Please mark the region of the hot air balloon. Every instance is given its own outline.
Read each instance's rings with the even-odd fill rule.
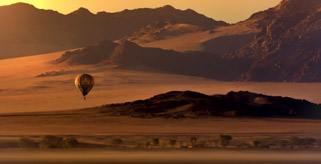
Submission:
[[[87,74],[80,74],[82,75],[78,75],[75,79],[75,84],[77,88],[81,91],[83,95],[85,100],[86,100],[86,95],[90,92],[94,85],[94,79],[91,75]]]

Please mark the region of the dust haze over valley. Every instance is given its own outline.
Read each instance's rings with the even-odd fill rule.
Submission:
[[[2,105],[0,113],[44,111],[74,109],[96,106],[111,103],[118,103],[148,98],[160,93],[163,93],[174,90],[192,90],[207,94],[225,94],[231,91],[237,91],[244,90],[276,96],[285,96],[308,100],[316,103],[320,103],[321,99],[318,95],[321,84],[317,83],[307,84],[309,83],[274,83],[268,82],[264,83],[250,82],[224,82],[204,78],[171,74],[139,71],[122,69],[111,66],[98,67],[94,66],[72,66],[51,64],[51,62],[60,57],[63,52],[12,59],[0,60],[1,70],[7,70],[1,72],[2,81],[0,101]],[[84,71],[95,76],[96,82],[95,88],[89,96],[87,101],[83,101],[80,93],[74,86],[74,78]]]
[[[0,60],[2,84],[0,90],[3,107],[0,113],[31,111],[41,111],[73,109],[95,106],[110,103],[116,103],[148,98],[154,95],[174,90],[192,90],[207,94],[225,94],[231,91],[238,91],[243,90],[277,96],[286,96],[301,99],[306,99],[315,103],[320,103],[319,92],[319,60],[318,56],[320,49],[318,37],[320,29],[320,18],[318,0],[310,0],[294,14],[302,16],[287,18],[287,13],[300,6],[301,0],[285,0],[275,7],[255,14],[247,20],[232,25],[206,17],[191,10],[180,11],[170,6],[166,6],[155,9],[144,9],[128,10],[117,13],[103,13],[93,14],[83,8],[67,15],[60,15],[53,11],[39,10],[30,5],[20,3],[1,7],[0,12],[7,25],[17,26],[21,19],[27,21],[31,29],[41,28],[43,32],[39,31],[32,32],[36,37],[32,37],[36,42],[19,42],[1,37],[4,43],[17,46],[13,48],[2,43],[0,57],[9,59]],[[276,50],[272,50],[274,46],[262,49],[268,52],[254,52],[254,49],[248,52],[258,53],[257,57],[240,57],[250,45],[256,45],[260,37],[266,37],[265,28],[272,29],[276,28],[276,33],[271,29],[268,34],[277,37],[280,32],[286,32],[286,29],[277,30],[279,27],[269,22],[280,21],[288,26],[298,29],[302,20],[312,25],[310,29],[305,29],[311,36],[301,41],[311,45],[313,49],[305,51],[305,46],[283,47],[281,43]],[[67,23],[71,26],[78,26],[80,22],[92,22],[90,26],[81,26],[81,31],[71,31],[63,26],[57,29],[63,30],[69,34],[76,33],[77,39],[66,35],[61,35],[60,31],[55,30],[49,33],[59,37],[68,37],[47,40],[61,44],[74,43],[69,48],[77,48],[50,54],[37,55],[33,52],[36,56],[16,58],[14,51],[20,52],[22,56],[32,55],[30,48],[22,48],[31,43],[39,54],[44,43],[48,46],[56,45],[44,41],[49,26],[45,20],[49,20],[54,25],[60,19],[65,21],[69,20],[76,23]],[[77,74],[86,72],[94,75],[97,82],[95,88],[91,94],[92,98],[85,102],[79,101],[77,90],[73,86],[73,79]],[[21,39],[25,37],[26,32],[11,34],[9,27],[1,31],[4,36],[12,35],[11,39]],[[299,52],[291,58],[286,54],[272,54],[268,51],[290,52],[288,48]],[[100,34],[99,30],[87,29],[97,27],[101,28],[102,24],[108,26],[107,34]],[[119,25],[127,19],[135,20],[131,27]],[[262,76],[266,78],[264,83],[256,83],[257,78]],[[4,14],[17,13],[10,19],[5,18]],[[274,44],[274,40],[267,40],[265,45]],[[18,25],[16,30],[28,30]],[[148,19],[142,17],[143,13],[149,15]],[[61,45],[56,51],[67,48]],[[269,56],[261,59],[260,55],[265,54]],[[262,67],[262,62],[267,64],[266,69]],[[278,16],[269,18],[270,13]],[[296,82],[317,82],[315,83],[294,83]],[[253,78],[254,82],[244,82]],[[270,66],[274,67],[271,72],[265,72],[270,70]],[[125,29],[113,29],[120,26]],[[281,83],[286,80],[291,83]],[[20,13],[25,14],[23,19]],[[34,96],[28,96],[32,92]],[[37,15],[41,16],[34,20]],[[296,31],[295,35],[301,34]]]
[[[90,152],[78,162],[87,162],[141,163],[141,158],[147,158],[146,163],[152,163],[164,157],[162,163],[181,163],[186,155],[190,157],[190,163],[205,162],[234,163],[239,160],[250,163],[267,161],[265,154],[277,163],[288,162],[299,163],[308,161],[317,163],[321,161],[319,157],[321,138],[320,128],[321,90],[321,0],[283,0],[275,7],[256,13],[246,20],[233,24],[213,19],[189,9],[180,10],[168,5],[152,9],[143,8],[112,13],[105,12],[91,13],[87,8],[81,8],[69,14],[64,15],[52,10],[42,10],[28,4],[20,3],[0,7],[0,75],[1,79],[0,92],[0,163],[29,163],[33,161],[41,163],[49,162],[55,153],[58,157],[56,162],[77,162],[73,158],[85,152]],[[33,150],[40,152],[42,158],[36,159],[33,153],[26,153],[28,149],[16,150],[21,144],[21,138],[32,139],[39,147],[43,146],[42,139],[47,135],[57,136],[65,139],[76,138],[82,146],[79,150]],[[74,84],[75,76],[86,72],[95,78],[95,85],[85,101]],[[228,147],[213,143],[224,134],[232,135],[233,139]],[[159,137],[159,145],[152,145],[150,154],[147,142]],[[294,136],[301,139],[301,145],[290,145]],[[116,138],[122,140],[122,145],[115,146],[109,141]],[[122,154],[133,160],[116,160]],[[193,137],[198,137],[196,146],[189,140]],[[235,159],[228,159],[229,153],[236,153]],[[22,157],[12,160],[15,155],[27,156],[25,161]],[[70,158],[64,155],[64,151],[71,154]],[[291,159],[296,154],[298,160]],[[6,148],[15,148],[8,152]],[[213,152],[222,154],[213,156]],[[113,154],[108,157],[101,154]],[[302,153],[296,151],[302,149]]]

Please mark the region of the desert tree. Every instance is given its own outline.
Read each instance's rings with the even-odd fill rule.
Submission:
[[[110,142],[113,146],[117,146],[117,147],[121,145],[123,142],[123,140],[119,138],[114,138],[110,140]]]
[[[22,148],[37,148],[39,146],[38,143],[35,142],[35,141],[28,138],[20,138],[19,141],[19,146]]]
[[[231,140],[233,139],[232,136],[228,135],[220,135],[220,142],[221,146],[225,147],[229,145]]]
[[[219,144],[220,140],[218,139],[214,139],[210,141],[213,143],[213,147],[217,147]]]
[[[61,137],[49,135],[45,135],[47,136],[44,136],[42,140],[40,145],[41,145],[42,148],[48,148],[52,149],[57,148],[64,148],[65,146],[63,138]]]
[[[207,147],[207,142],[205,141],[200,141],[199,143],[198,141],[197,147],[201,147],[202,148]]]
[[[197,138],[195,137],[191,137],[190,140],[191,146],[195,146],[197,142]]]
[[[318,143],[318,147],[321,148],[321,140],[319,140]]]
[[[301,144],[301,139],[300,138],[296,136],[292,136],[290,139],[290,144],[292,148],[299,147]]]
[[[150,141],[146,141],[145,146],[147,148],[149,148],[151,144],[151,142]]]
[[[262,141],[258,140],[253,140],[251,144],[253,148],[260,148],[262,145]]]
[[[316,141],[316,139],[314,138],[304,138],[303,140],[302,138],[300,144],[301,142],[301,146],[303,146],[305,148],[311,148]]]
[[[153,146],[159,146],[160,142],[159,143],[159,138],[153,138],[152,141]]]
[[[290,141],[286,140],[279,140],[277,144],[279,148],[288,148],[289,144],[290,146]]]
[[[64,143],[65,141],[65,147],[68,148],[77,148],[79,145],[79,143],[77,139],[75,138],[69,138],[65,139]]]
[[[176,146],[177,140],[173,139],[172,139],[170,140],[169,141],[169,145],[173,146],[171,147],[174,148],[175,144]]]
[[[138,149],[142,148],[143,143],[142,145],[142,143],[137,143],[136,147],[134,147]]]

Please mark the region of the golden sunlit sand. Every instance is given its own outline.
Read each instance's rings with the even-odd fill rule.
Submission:
[[[158,94],[174,90],[182,91],[183,90],[190,90],[208,94],[225,94],[231,91],[238,91],[243,90],[277,96],[286,96],[301,99],[306,99],[316,103],[320,103],[321,99],[318,92],[321,88],[321,83],[269,83],[241,82],[223,82],[209,79],[180,75],[119,69],[111,66],[102,67],[94,66],[71,66],[51,64],[55,59],[59,58],[63,52],[26,57],[12,59],[0,60],[0,73],[1,79],[0,94],[0,103],[1,101],[0,113],[28,112],[37,111],[45,111],[75,109],[97,106],[105,104],[131,101],[148,98]],[[81,94],[74,85],[74,78],[80,73],[90,73],[95,77],[96,84],[85,102]],[[52,72],[57,71],[57,76],[46,76],[46,72]],[[43,74],[43,77],[35,77]]]
[[[219,148],[201,149],[183,149],[179,147],[181,144],[185,145],[189,144],[190,137],[197,137],[198,142],[209,141],[217,138],[222,133],[233,136],[232,144],[237,144],[238,142],[249,143],[255,139],[257,139],[267,142],[275,142],[282,139],[289,139],[290,136],[309,137],[320,139],[320,120],[292,119],[263,118],[220,118],[220,117],[197,119],[164,119],[160,118],[150,119],[144,119],[125,117],[110,117],[91,111],[83,110],[79,111],[50,112],[34,113],[25,113],[6,115],[0,115],[0,146],[17,143],[20,137],[29,137],[39,142],[44,135],[52,135],[66,137],[74,137],[81,142],[95,145],[96,148],[86,149],[58,149],[54,150],[42,149],[0,149],[0,163],[10,164],[13,163],[25,164],[34,163],[67,163],[71,164],[76,163],[86,164],[107,163],[165,163],[177,164],[180,163],[214,163],[223,164],[227,163],[232,164],[252,164],[256,163],[275,164],[287,163],[302,164],[308,162],[312,164],[321,162],[319,150],[310,149],[303,151],[287,149],[283,150],[279,150],[274,148],[268,150],[260,149],[239,149],[234,148],[226,149]],[[163,149],[136,149],[137,144],[146,142],[156,137],[160,138],[160,144]],[[120,138],[125,142],[121,145],[127,148],[110,149],[110,140],[115,137]],[[180,142],[173,148],[166,146],[169,139],[175,139]]]
[[[211,33],[212,30],[198,32],[189,33],[182,35],[181,35],[174,37],[170,37],[166,39],[153,41],[148,43],[144,43],[140,44],[141,46],[146,47],[157,47],[165,49],[169,49],[177,51],[200,51],[204,50],[204,48],[201,44],[209,40],[227,36],[236,35],[241,35],[252,34],[258,32],[258,29],[257,29],[252,25],[245,22],[243,24],[242,22],[237,24],[225,27],[220,27],[213,29],[214,31]]]
[[[320,0],[263,0],[253,3],[257,0],[232,0],[177,1],[165,0],[148,4],[146,0],[99,1],[81,2],[71,0],[63,4],[57,0],[51,3],[26,0],[8,0],[0,3],[0,20],[3,24],[0,28],[0,115],[0,164],[216,164],[321,164],[321,113],[320,52]],[[278,6],[256,13],[255,12],[279,2]],[[94,87],[84,100],[85,93]],[[320,82],[318,83],[293,83],[298,82]],[[153,10],[145,7],[158,7]],[[219,81],[210,78],[229,80]],[[239,23],[230,24],[223,21]]]
[[[30,152],[22,151],[14,151],[0,152],[0,158],[7,164],[17,164],[15,163],[24,164],[30,163],[37,164],[57,163],[68,164],[101,164],[105,163],[120,164],[127,164],[131,163],[144,164],[179,164],[184,163],[188,164],[192,163],[213,164],[258,164],[256,163],[265,164],[303,164],[307,163],[312,164],[317,164],[321,161],[320,152],[290,152],[278,151],[274,152],[266,151],[192,151],[164,151],[166,152],[158,151],[122,151],[86,150],[75,150],[73,151],[34,151]]]

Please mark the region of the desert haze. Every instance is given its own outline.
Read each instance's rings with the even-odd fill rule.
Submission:
[[[57,163],[117,163],[121,164],[138,163],[191,163],[246,164],[263,163],[290,164],[321,163],[321,95],[321,59],[321,0],[283,0],[276,6],[254,14],[246,20],[231,24],[210,18],[191,9],[181,10],[169,5],[156,8],[143,8],[111,13],[107,12],[91,13],[87,8],[81,8],[68,14],[62,14],[52,10],[39,9],[29,4],[19,3],[0,7],[0,104],[0,163],[6,164]],[[88,95],[81,86],[95,84]],[[88,74],[86,81],[81,78],[80,74]]]
[[[196,77],[171,74],[128,70],[121,69],[109,66],[98,67],[96,66],[73,66],[52,64],[52,63],[65,52],[57,52],[57,53],[12,59],[0,60],[2,82],[0,99],[1,103],[1,113],[44,111],[76,109],[101,105],[111,103],[118,103],[148,98],[160,93],[163,93],[174,90],[192,90],[207,94],[225,94],[231,91],[249,91],[277,96],[285,96],[308,100],[317,103],[321,103],[321,99],[319,96],[319,87],[321,90],[321,84],[317,83],[276,83],[268,82],[264,83],[250,82],[225,82]],[[97,84],[88,97],[87,101],[83,101],[80,93],[74,86],[73,82],[75,77],[82,72],[90,73],[95,76]]]

